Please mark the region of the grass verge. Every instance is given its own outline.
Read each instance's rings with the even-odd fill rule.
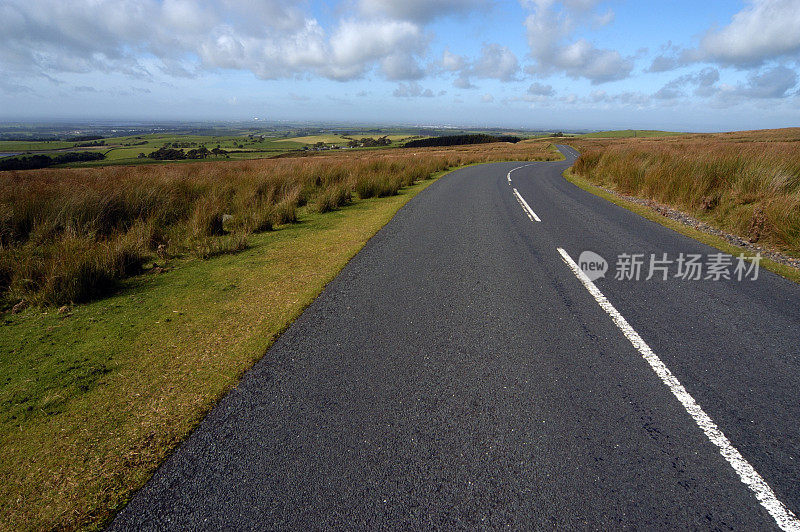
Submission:
[[[743,253],[747,256],[752,256],[752,252],[742,247],[734,245],[720,236],[709,234],[662,215],[650,207],[629,201],[621,197],[593,184],[587,179],[574,173],[568,168],[563,174],[565,179],[584,190],[668,228],[728,254],[735,255]],[[760,266],[792,281],[800,284],[800,270],[777,262],[762,256]]]
[[[11,530],[100,528],[150,476],[169,452],[195,427],[205,414],[266,351],[273,342],[359,250],[408,201],[434,181],[429,180],[401,189],[399,195],[359,201],[324,214],[305,207],[299,212],[299,223],[283,226],[277,231],[253,235],[246,249],[234,255],[222,255],[206,260],[185,259],[167,272],[128,279],[121,290],[110,297],[64,310],[29,309],[17,315],[5,314],[0,337],[0,454],[0,528]]]

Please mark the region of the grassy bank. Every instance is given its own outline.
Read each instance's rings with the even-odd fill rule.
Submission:
[[[151,247],[143,251],[160,265],[144,274],[120,277],[112,290],[90,301],[60,309],[46,304],[4,315],[0,340],[0,454],[0,478],[0,529],[73,529],[101,525],[144,483],[167,454],[258,358],[375,232],[386,223],[403,204],[431,183],[427,174],[415,174],[415,184],[381,193],[382,179],[352,179],[357,172],[315,187],[303,206],[295,205],[296,220],[288,220],[269,231],[249,231],[245,247],[232,254],[201,253],[191,246],[162,260]],[[401,171],[409,156],[454,164],[516,158],[536,160],[556,158],[545,143],[476,149],[381,152],[381,163]],[[222,168],[186,165],[162,166],[164,183],[210,183],[228,188],[239,183],[252,184],[247,175],[274,176],[253,160],[244,168],[233,162]],[[13,176],[13,180],[29,180],[45,191],[52,187],[65,193],[66,203],[90,190],[113,191],[118,169],[91,170],[87,182],[97,184],[97,189],[77,187],[84,168]],[[289,162],[297,168],[369,164],[361,154]],[[190,216],[172,227],[172,233],[185,238],[198,208],[215,213],[201,193],[192,205],[181,207]],[[83,239],[107,247],[109,238],[122,238],[138,230],[135,222],[114,232],[87,232]],[[225,222],[227,234],[207,236],[211,243],[233,237],[237,228],[226,224],[246,219],[250,212],[242,209]],[[73,197],[64,182],[77,188]],[[99,224],[93,217],[84,217],[90,224]],[[234,187],[233,199],[242,192]]]
[[[253,237],[248,249],[238,254],[185,263],[150,279],[132,279],[117,295],[61,313],[32,311],[6,317],[0,342],[4,380],[0,394],[2,408],[0,448],[4,458],[0,467],[0,510],[4,529],[74,528],[102,522],[143,482],[166,454],[255,360],[261,357],[273,340],[398,208],[430,182],[415,185],[392,197],[362,201],[337,212],[301,214],[298,224]]]
[[[569,142],[582,153],[573,168],[574,173],[590,182],[622,193],[652,200],[672,206],[725,231],[793,256],[800,256],[800,144],[795,130],[729,133],[714,135],[692,135],[659,139],[635,139]]]

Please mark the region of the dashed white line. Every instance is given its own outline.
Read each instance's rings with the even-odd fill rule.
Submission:
[[[558,248],[563,260],[599,304],[611,317],[614,322],[632,344],[641,354],[662,381],[679,401],[712,443],[717,446],[721,455],[730,464],[741,480],[755,495],[760,504],[765,508],[782,530],[796,532],[800,531],[800,520],[776,496],[772,489],[754,468],[738,451],[714,422],[697,403],[678,380],[648,345],[578,266],[564,249]]]
[[[513,192],[518,202],[528,216],[531,221],[541,222],[541,220],[536,214],[530,207],[524,199],[519,193],[516,188],[513,188]]]

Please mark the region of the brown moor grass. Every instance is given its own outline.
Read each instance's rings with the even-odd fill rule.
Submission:
[[[626,194],[645,198],[673,206],[729,232],[793,255],[800,255],[800,129],[691,135],[654,139],[628,139],[569,142],[582,153],[572,170],[595,183]]]
[[[0,172],[0,291],[7,306],[21,300],[36,304],[55,305],[84,302],[107,294],[123,279],[139,272],[155,259],[192,253],[205,258],[246,248],[248,235],[297,220],[296,209],[308,203],[317,212],[328,212],[350,202],[355,194],[362,198],[393,196],[402,188],[439,171],[458,165],[502,159],[536,160],[554,157],[544,142],[525,142],[514,145],[503,143],[442,149],[355,151],[326,156],[209,163]]]

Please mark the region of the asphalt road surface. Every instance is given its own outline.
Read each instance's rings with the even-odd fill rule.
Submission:
[[[333,529],[524,528],[797,529],[800,506],[800,287],[764,270],[738,280],[733,259],[729,279],[713,280],[727,257],[709,257],[718,252],[578,189],[560,176],[576,154],[563,146],[567,161],[551,163],[499,163],[463,168],[437,181],[406,206],[365,247],[167,461],[113,522],[112,529]],[[669,260],[701,254],[702,280],[677,278],[679,263],[657,263],[650,281],[650,255]],[[585,250],[607,259],[609,271],[593,283],[576,264]],[[627,255],[644,255],[640,279],[615,279],[617,272],[629,274]]]

